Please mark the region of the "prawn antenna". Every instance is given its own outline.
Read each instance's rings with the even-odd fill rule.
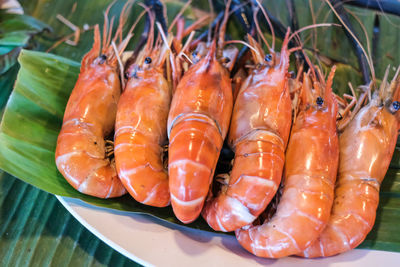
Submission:
[[[330,23],[321,23],[319,24],[309,25],[301,28],[290,35],[289,40],[289,41],[300,33],[306,30],[312,29],[320,27],[327,27],[334,26],[341,27],[341,25],[340,24]]]
[[[325,0],[325,1],[329,6],[335,15],[345,28],[347,33],[349,34],[356,43],[357,44],[356,49],[361,49],[369,66],[371,73],[373,82],[375,82],[376,77],[375,75],[375,71],[373,66],[371,57],[369,56],[363,47],[361,43],[353,32],[350,25],[343,20],[348,20],[347,15],[346,17],[343,9],[342,16],[340,16],[337,10],[338,9],[343,8],[341,4],[341,2],[337,2],[337,0]],[[364,73],[366,71],[363,71],[363,76],[364,75],[365,75],[364,80],[369,79],[367,74]],[[331,4],[334,3],[338,3],[337,7],[336,8]],[[359,66],[363,69],[364,63],[363,65],[361,61]]]
[[[249,48],[257,54],[257,56],[258,56],[262,57],[261,56],[257,49],[252,46],[246,42],[245,42],[241,40],[232,40],[224,42],[224,44],[228,44],[235,43],[244,45]]]
[[[274,51],[275,43],[275,33],[274,28],[270,19],[267,13],[262,5],[259,1],[260,0],[255,0],[257,4],[260,8],[262,12],[268,23],[272,36],[272,51]]]
[[[107,48],[107,42],[109,29],[111,29],[112,30],[112,25],[108,25],[110,24],[109,23],[108,15],[111,8],[116,2],[116,0],[113,0],[107,7],[104,13],[104,19],[103,32],[102,49],[102,53],[104,54]],[[114,17],[110,20],[112,21],[111,24],[113,23],[113,21]]]
[[[229,11],[232,0],[228,0],[228,1],[226,4],[223,21],[222,21],[219,32],[218,45],[217,55],[221,57],[222,53],[224,42],[226,30],[228,20],[229,16]]]
[[[154,12],[156,20],[157,21],[162,25],[162,28],[165,33],[167,33],[168,29],[167,30],[167,25],[165,17],[166,17],[164,11],[165,10],[163,4],[158,0],[146,0],[145,2],[148,7]]]
[[[292,36],[288,39],[288,43],[292,37],[296,37],[296,39],[299,44],[300,49],[303,50],[303,53],[302,53],[306,62],[309,67],[309,71],[310,69],[314,78],[317,78],[317,75],[315,71],[315,68],[308,56],[304,51],[303,46],[303,44],[298,34],[298,33],[301,29],[292,34]]]
[[[190,59],[185,53],[186,49],[188,48],[195,34],[195,33],[196,32],[192,31],[189,36],[187,40],[179,53],[177,57],[178,60],[181,56],[183,56],[189,60],[189,63],[190,61],[193,65],[193,63]]]
[[[122,35],[123,31],[123,27],[127,21],[128,13],[130,13],[132,6],[135,1],[133,0],[128,0],[124,5],[122,9],[121,14],[119,18],[119,24],[115,35],[112,41],[115,42],[118,37],[121,43],[123,41],[123,37]],[[129,35],[131,32],[128,33],[128,34]]]
[[[269,44],[265,38],[261,30],[257,19],[257,15],[259,8],[258,8],[254,11],[253,18],[254,22],[259,36],[260,36],[266,46],[267,46],[268,50],[269,51],[271,52],[272,50]]]
[[[391,1],[373,0],[363,1],[358,0],[354,1],[348,1],[346,4],[369,9],[379,11],[377,12],[381,12],[384,14],[391,14],[395,15],[400,16],[400,2],[398,1]]]
[[[190,5],[192,2],[192,0],[190,0],[186,2],[184,6],[183,6],[175,17],[173,21],[171,23],[168,29],[168,32],[171,32],[173,28],[177,22],[180,17],[182,16],[185,11]]]
[[[119,63],[120,77],[121,83],[123,90],[125,87],[124,71],[124,67],[123,64],[119,55],[118,49],[114,41],[112,41],[112,46],[118,62]]]
[[[162,26],[159,22],[156,22],[156,24],[158,28],[162,39],[165,45],[167,46],[168,50],[171,50],[168,40],[166,36],[166,34],[163,29]]]
[[[213,21],[208,29],[202,33],[190,44],[190,48],[197,46],[197,44],[203,40],[207,37],[209,41],[210,39],[211,41],[211,37],[209,37],[209,36],[213,28],[217,27],[218,28],[217,26],[223,17],[224,13],[225,12],[219,12],[217,16]]]
[[[171,52],[172,35],[171,37],[170,35],[168,39],[162,27],[162,24],[158,22],[156,22],[156,25],[158,29],[161,36],[161,38],[166,48],[161,50],[157,64],[157,65],[161,65],[166,59],[168,55],[170,56],[171,64],[172,68],[174,68],[174,61],[173,54],[169,52]]]
[[[123,28],[127,20],[128,14],[131,10],[132,6],[135,1],[133,0],[128,0],[124,5],[121,11],[121,14],[120,14],[118,27],[114,36],[111,41],[111,32],[109,32],[109,38],[108,42],[115,42],[116,44],[118,37],[120,43],[123,42]],[[111,23],[109,31],[110,30],[112,30],[112,25]],[[128,35],[132,34],[130,33],[132,32],[128,32]]]
[[[357,43],[354,43],[354,41],[346,31],[346,34],[349,38],[355,48],[355,50],[360,66],[364,81],[365,84],[368,84],[370,81],[369,73],[368,72],[366,61],[362,52]],[[359,18],[352,12],[342,7],[343,11],[344,10],[351,15],[357,21],[363,32],[366,39],[367,45],[367,51],[369,55],[373,55],[370,57],[372,64],[374,61],[374,54],[371,53],[371,47],[370,42],[367,31],[365,27]],[[378,28],[374,27],[376,26],[374,21],[373,36],[373,42],[377,41],[376,40],[375,37],[379,36],[379,26]],[[345,20],[346,24],[348,24],[350,29],[354,32],[354,31],[351,26],[351,24],[346,15],[346,13],[342,13],[341,15]],[[374,49],[375,43],[373,43],[373,48],[372,52],[376,52],[376,49]],[[377,33],[377,35],[374,34]]]

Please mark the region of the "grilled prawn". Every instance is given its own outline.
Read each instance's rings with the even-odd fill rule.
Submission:
[[[210,186],[223,142],[228,130],[233,105],[231,81],[227,70],[221,63],[217,57],[222,55],[223,40],[228,16],[229,4],[228,4],[220,31],[218,50],[215,37],[205,56],[187,70],[179,82],[173,97],[168,118],[169,152],[169,186],[171,194],[171,203],[175,214],[179,220],[185,223],[189,223],[193,221],[199,216]]]
[[[208,200],[202,212],[203,217],[214,230],[223,231],[232,231],[252,223],[266,207],[278,189],[281,179],[285,158],[285,151],[290,131],[292,116],[291,100],[288,85],[289,52],[287,47],[289,39],[289,30],[282,46],[281,53],[276,53],[265,55],[254,39],[249,36],[249,42],[256,51],[252,51],[256,67],[243,83],[236,99],[233,111],[228,139],[231,147],[235,154],[233,168],[227,185],[223,186],[219,195]]]
[[[108,30],[106,22],[104,29],[102,46],[101,44],[99,26],[95,26],[93,47],[83,58],[79,77],[69,99],[65,110],[62,127],[58,137],[55,155],[57,168],[71,185],[82,193],[102,198],[117,197],[126,193],[125,189],[118,178],[114,161],[107,156],[108,152],[112,150],[112,145],[107,145],[106,139],[113,132],[116,112],[121,90],[117,57],[122,53],[131,37],[130,32],[124,40],[120,40],[119,47],[113,47],[110,43],[115,41],[121,33],[123,25],[122,20],[115,36],[111,41],[111,25]]]
[[[339,137],[340,147],[340,154],[339,171],[335,191],[335,197],[331,215],[327,226],[315,242],[301,253],[301,256],[310,258],[336,255],[356,247],[363,241],[374,225],[379,199],[379,193],[380,185],[388,169],[395,147],[398,135],[399,123],[398,112],[400,105],[398,96],[400,92],[400,79],[397,74],[389,86],[386,74],[379,91],[375,92],[371,102],[358,111]]]
[[[247,250],[259,257],[278,258],[298,253],[311,244],[320,234],[328,221],[333,200],[334,186],[337,170],[339,153],[338,140],[336,129],[337,104],[331,89],[334,72],[334,67],[326,83],[317,81],[315,73],[312,77],[314,82],[310,82],[309,74],[304,75],[299,111],[292,127],[290,139],[287,150],[283,182],[283,192],[276,212],[270,220],[261,225],[249,225],[235,231],[237,240]]]
[[[170,202],[170,197],[167,171],[164,167],[164,147],[167,143],[167,119],[171,98],[171,88],[164,75],[165,60],[169,53],[168,45],[160,42],[153,47],[154,19],[153,15],[149,13],[151,20],[150,36],[146,46],[136,59],[130,60],[136,62],[127,69],[128,81],[119,101],[116,118],[115,135],[115,158],[117,170],[122,183],[135,200],[144,204],[159,207],[167,206]]]

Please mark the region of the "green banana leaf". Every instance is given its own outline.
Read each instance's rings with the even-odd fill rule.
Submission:
[[[56,15],[60,15],[81,29],[86,25],[94,25],[96,24],[103,25],[104,16],[103,12],[112,1],[108,0],[100,0],[92,1],[88,0],[74,1],[59,1],[39,0],[35,1],[24,0],[20,1],[26,12],[26,13],[50,25],[53,30],[53,34],[39,36],[35,39],[39,43],[37,50],[45,51],[51,47],[57,38],[68,35],[74,32],[70,28],[60,21],[56,19]],[[50,52],[78,61],[81,61],[82,56],[90,49],[93,43],[93,31],[82,31],[77,45],[71,45],[63,43]],[[183,6],[185,2],[177,1],[166,1],[167,19],[171,22]],[[134,5],[125,24],[124,29],[129,29],[143,10],[144,9],[136,4]],[[122,8],[127,0],[117,0],[112,6],[109,13],[109,18],[114,17],[118,20]],[[138,24],[134,31],[134,35],[127,49],[133,48],[139,39],[143,29],[144,18]],[[188,24],[196,17],[193,9],[189,7],[184,14]],[[114,23],[114,31],[118,24]],[[48,13],[51,9],[51,15]],[[136,1],[135,3],[140,2],[144,1]]]
[[[80,64],[71,60],[50,54],[26,50],[22,50],[19,59],[20,69],[14,89],[8,101],[0,127],[0,168],[9,173],[45,191],[58,195],[78,198],[92,204],[108,208],[149,214],[174,223],[178,223],[170,208],[151,208],[136,202],[128,195],[115,199],[103,200],[81,194],[70,186],[56,168],[54,152],[58,133],[61,127],[63,114],[68,98],[78,76]],[[209,229],[204,222],[198,221],[191,226],[198,228]]]
[[[2,19],[0,22],[0,75],[4,74],[11,68],[15,65],[17,58],[22,47],[27,47],[29,44],[33,36],[42,32],[46,30],[50,32],[50,27],[46,24],[30,16],[25,15],[13,14],[6,13],[6,10],[0,10],[0,15]]]
[[[173,223],[180,224],[173,214],[171,208],[152,208],[136,202],[128,195],[120,198],[103,200],[88,196],[80,193],[71,187],[57,170],[54,157],[57,136],[62,123],[63,112],[70,93],[79,74],[79,63],[55,55],[23,50],[20,55],[19,60],[21,67],[14,90],[7,104],[2,122],[0,126],[0,168],[9,173],[41,189],[51,193],[80,199],[88,203],[102,207],[140,213],[148,214]],[[400,251],[400,236],[394,235],[400,215],[400,173],[398,169],[391,167],[382,186],[381,199],[376,225],[361,247],[367,248]],[[187,227],[211,231],[201,218]],[[395,160],[399,158],[399,153],[397,148]]]
[[[64,58],[54,55],[23,50],[19,58],[21,69],[13,92],[8,102],[0,128],[0,168],[24,181],[53,194],[77,198],[94,205],[112,209],[148,214],[170,222],[180,224],[173,214],[170,208],[153,208],[139,204],[128,196],[115,199],[103,200],[81,194],[73,189],[57,171],[54,161],[55,144],[66,102],[79,72],[79,61],[92,45],[93,39],[92,31],[83,32],[77,46],[62,44],[51,52],[68,58]],[[76,1],[20,0],[26,12],[51,26],[56,34],[36,36],[35,41],[39,44],[34,48],[44,51],[53,45],[56,39],[73,32],[54,17],[59,13],[81,28],[85,25],[102,24],[102,13],[111,1],[105,0],[92,1],[86,0]],[[313,60],[320,60],[323,68],[338,64],[335,86],[339,92],[347,91],[347,82],[351,81],[355,85],[362,84],[356,57],[341,28],[331,27],[301,33],[302,40],[310,40],[304,44],[306,48],[313,53]],[[382,186],[380,203],[374,228],[360,247],[391,251],[400,251],[400,235],[396,235],[398,222],[400,218],[400,170],[400,154],[397,148],[392,163]],[[352,7],[348,9],[356,14],[367,30],[369,39],[372,38],[373,17],[380,16],[381,34],[376,50],[375,65],[377,77],[382,77],[387,64],[397,66],[400,62],[400,52],[398,48],[400,37],[398,28],[392,25],[400,25],[400,18]],[[285,1],[264,1],[270,12],[286,25],[290,24]],[[338,22],[322,1],[311,1],[317,23],[326,22]],[[300,27],[313,23],[308,0],[294,0],[298,15]],[[168,19],[172,20],[184,3],[180,1],[167,1]],[[243,39],[243,33],[230,23],[228,29],[231,39]],[[188,226],[204,230],[211,231],[201,218]],[[118,15],[124,1],[117,1],[111,10],[109,15]],[[135,20],[141,9],[134,9],[127,23],[128,26]],[[208,10],[207,1],[194,1],[195,7]],[[141,22],[135,30],[133,47],[141,32],[143,25]],[[192,7],[184,15],[189,18],[189,22],[195,19],[195,11]],[[364,45],[366,40],[360,27],[354,26]],[[313,33],[317,36],[317,41],[313,44]],[[355,19],[350,18],[354,25],[358,23]],[[271,35],[267,33],[267,38],[271,41]],[[268,28],[264,21],[261,26]],[[14,81],[8,81],[9,86]],[[314,44],[318,51],[314,51]]]

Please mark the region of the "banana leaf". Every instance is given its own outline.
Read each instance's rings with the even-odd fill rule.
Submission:
[[[51,52],[68,58],[54,55],[23,50],[19,58],[21,69],[13,92],[8,102],[0,128],[0,168],[24,181],[53,194],[77,198],[91,204],[107,208],[147,214],[174,223],[180,224],[173,214],[170,208],[153,208],[136,203],[130,196],[106,200],[99,199],[81,194],[73,189],[57,171],[54,161],[55,144],[66,102],[79,72],[79,62],[92,44],[92,32],[83,32],[77,46],[62,44]],[[111,1],[99,0],[95,4],[88,0],[76,1],[20,0],[26,12],[50,25],[58,35],[40,36],[34,37],[38,44],[36,48],[43,51],[49,48],[57,38],[73,33],[68,27],[55,19],[56,14],[60,14],[81,28],[86,24],[102,23],[102,12]],[[320,60],[323,67],[330,67],[333,63],[338,65],[335,86],[339,92],[347,91],[347,82],[351,81],[355,85],[361,84],[361,78],[356,57],[341,28],[331,27],[303,33],[301,37],[305,41],[305,47],[311,52],[314,60]],[[392,251],[400,251],[400,236],[397,232],[397,223],[400,218],[400,173],[399,169],[400,153],[397,147],[391,166],[382,186],[380,203],[374,228],[360,247]],[[400,38],[399,29],[392,25],[400,25],[400,18],[352,7],[348,9],[356,14],[367,30],[369,39],[372,39],[373,18],[377,16],[381,18],[381,35],[377,45],[375,56],[377,77],[382,77],[384,70],[388,64],[395,65],[400,63],[400,52],[397,45]],[[284,1],[264,1],[264,5],[286,26],[290,25],[290,18]],[[301,27],[313,23],[308,0],[294,0]],[[331,12],[322,1],[311,1],[314,13],[318,14],[316,22],[337,22]],[[183,3],[179,1],[167,1],[169,22],[175,16]],[[230,24],[228,28],[231,39],[243,39],[243,33]],[[201,218],[188,226],[204,230],[211,231]],[[109,15],[118,15],[124,1],[117,1]],[[207,1],[195,1],[195,7],[207,10]],[[142,31],[142,22],[135,31],[133,46]],[[361,27],[354,26],[364,45],[366,43]],[[194,8],[188,10],[184,15],[190,18],[189,22],[195,18]],[[129,26],[141,10],[134,9],[128,23]],[[351,22],[358,23],[356,19],[352,17]],[[267,33],[267,38],[271,41],[271,35]],[[267,28],[265,21],[260,23]],[[316,46],[319,51],[313,51]]]
[[[22,47],[27,47],[29,44],[33,36],[42,32],[46,30],[50,32],[51,28],[48,25],[30,16],[25,15],[13,14],[6,13],[6,10],[0,10],[0,15],[2,19],[0,22],[0,75],[2,75],[8,71],[16,62],[19,53]]]
[[[14,89],[8,101],[0,127],[0,168],[18,178],[47,192],[58,195],[78,198],[92,204],[108,208],[150,214],[171,222],[178,223],[170,208],[150,208],[136,202],[129,196],[107,200],[99,199],[81,194],[69,185],[56,168],[54,152],[58,133],[61,127],[63,113],[70,93],[78,76],[80,64],[71,60],[50,54],[23,50],[20,55],[19,60],[21,66]],[[192,227],[207,229],[206,223],[200,221],[193,224]]]
[[[39,0],[35,1],[25,0],[20,1],[26,13],[34,17],[51,26],[53,30],[52,34],[37,36],[36,40],[38,44],[37,50],[45,51],[51,47],[56,40],[73,32],[67,25],[56,19],[56,15],[60,15],[81,29],[86,25],[93,25],[98,24],[103,25],[104,16],[103,12],[112,1],[108,0],[96,0],[95,4],[91,0],[77,1],[59,1]],[[81,31],[79,42],[75,45],[71,45],[63,43],[56,47],[51,52],[58,55],[64,56],[77,61],[80,61],[82,57],[91,47],[93,43],[93,31]],[[166,1],[166,8],[168,21],[172,21],[183,6],[185,2],[177,1]],[[143,10],[144,9],[136,5],[132,9],[123,29],[129,29]],[[144,22],[143,18],[135,28],[132,40],[128,46],[128,50],[133,48],[139,39],[143,30]],[[122,8],[126,1],[124,0],[117,0],[112,6],[109,13],[110,18],[114,16],[117,22]],[[190,7],[183,13],[187,21],[189,25],[196,17],[193,9]],[[114,22],[114,31],[118,25]],[[135,1],[139,3],[144,1]],[[51,15],[48,14],[51,9]]]
[[[55,55],[23,50],[20,55],[19,62],[21,66],[15,87],[7,104],[0,127],[0,168],[9,173],[43,190],[57,195],[78,198],[88,203],[102,207],[140,213],[148,214],[170,222],[180,224],[173,214],[171,208],[152,208],[136,202],[129,196],[106,200],[94,198],[80,193],[71,187],[57,170],[55,163],[54,156],[57,136],[62,123],[63,112],[70,93],[79,74],[79,63]],[[394,235],[400,215],[400,171],[391,167],[382,186],[381,199],[376,225],[362,246],[366,248],[400,251],[400,235]],[[188,226],[209,231],[211,229],[200,219]],[[395,158],[399,158],[397,148]]]

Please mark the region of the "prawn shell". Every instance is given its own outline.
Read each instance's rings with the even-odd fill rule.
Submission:
[[[202,212],[203,217],[214,230],[221,231],[233,231],[253,222],[266,207],[276,193],[281,179],[285,158],[284,154],[290,131],[291,121],[291,104],[286,75],[288,64],[283,64],[276,67],[262,67],[253,71],[243,84],[238,94],[233,110],[229,135],[229,143],[235,152],[235,157],[229,183],[216,197],[209,200]],[[282,54],[282,57],[287,57],[287,54]]]
[[[55,155],[58,169],[72,186],[79,191],[86,194],[102,198],[117,197],[125,194],[125,190],[118,178],[114,165],[105,155],[105,147],[104,138],[108,136],[113,131],[117,104],[120,94],[120,83],[116,68],[105,64],[99,64],[93,63],[88,66],[82,66],[81,73],[68,101],[64,115],[62,128],[57,139],[57,145]]]
[[[320,234],[328,221],[333,200],[334,186],[338,164],[339,152],[338,139],[336,129],[336,122],[337,104],[328,85],[324,97],[325,102],[323,106],[317,108],[314,103],[307,102],[303,103],[293,125],[287,150],[283,182],[283,192],[276,212],[270,221],[258,226],[250,225],[235,231],[237,239],[244,248],[257,256],[271,258],[279,258],[298,253],[311,244]],[[307,83],[303,83],[303,94],[311,93],[311,89]],[[326,84],[330,84],[333,77],[332,72]]]
[[[167,117],[169,109],[171,97],[171,91],[163,75],[157,69],[152,69],[141,71],[136,73],[136,77],[130,78],[118,104],[118,110],[116,118],[115,149],[115,153],[116,165],[120,179],[127,190],[137,201],[151,206],[162,207],[169,205],[170,197],[167,172],[164,168],[163,163],[163,146],[167,141]]]
[[[340,158],[338,179],[335,191],[335,197],[331,215],[328,224],[317,240],[299,255],[308,258],[332,256],[347,251],[356,247],[363,241],[374,225],[379,199],[379,190],[390,163],[396,144],[398,133],[398,122],[395,116],[382,107],[377,107],[370,104],[360,110],[339,138],[340,146]]]
[[[231,83],[229,74],[210,52],[209,54],[188,70],[181,79],[174,94],[168,119],[168,131],[170,140],[169,155],[169,184],[171,195],[171,201],[174,212],[178,219],[185,223],[189,223],[193,221],[199,216],[211,183],[222,145],[228,130],[233,103]]]

